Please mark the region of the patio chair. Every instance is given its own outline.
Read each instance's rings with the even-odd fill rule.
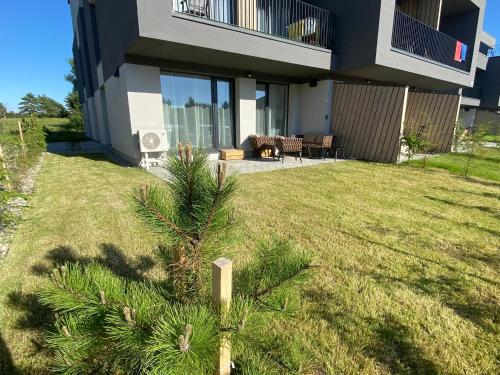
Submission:
[[[183,0],[181,1],[182,7],[182,13],[192,14],[197,16],[209,18],[209,4],[210,0]]]
[[[279,151],[279,157],[282,158],[282,163],[284,163],[285,155],[288,154],[294,154],[296,160],[298,155],[302,164],[302,154],[303,146],[301,138],[291,137],[276,137],[276,145]]]
[[[276,142],[274,137],[266,136],[252,135],[248,137],[254,152],[255,157],[261,158],[263,152],[269,151],[272,157],[275,158],[275,153],[274,151]]]
[[[321,158],[322,155],[325,160],[327,155],[332,156],[332,147],[335,140],[335,136],[330,134],[329,135],[313,134],[305,134],[303,138],[303,146],[307,151],[310,158],[312,158],[312,150],[316,150]]]

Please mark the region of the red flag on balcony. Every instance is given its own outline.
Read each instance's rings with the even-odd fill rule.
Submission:
[[[456,47],[454,60],[458,62],[462,62],[462,42],[458,41],[456,43]]]

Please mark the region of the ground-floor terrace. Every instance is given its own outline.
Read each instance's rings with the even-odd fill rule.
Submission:
[[[330,78],[299,80],[248,72],[245,76],[226,75],[205,70],[186,72],[179,68],[171,69],[155,66],[126,63],[89,98],[83,103],[86,134],[91,138],[110,147],[129,161],[138,165],[146,159],[154,163],[166,151],[175,150],[178,144],[190,142],[194,147],[203,149],[216,158],[220,149],[242,149],[246,157],[257,156],[248,137],[255,135],[292,137],[310,134],[335,136],[331,148],[338,149],[348,158],[386,162],[398,162],[402,153],[401,140],[405,127],[427,128],[437,152],[450,151],[460,100],[460,96],[417,91],[407,87],[365,83],[354,84],[336,81]],[[146,156],[139,137],[149,132],[157,134],[159,142]]]

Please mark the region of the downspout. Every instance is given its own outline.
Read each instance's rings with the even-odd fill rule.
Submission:
[[[404,129],[406,118],[406,114],[408,101],[409,93],[409,86],[406,86],[404,95],[403,104],[401,123],[400,127],[399,140],[399,145],[400,151],[398,155],[397,163],[401,163],[402,161],[402,156],[404,153],[403,146],[402,148],[401,141],[404,133]]]

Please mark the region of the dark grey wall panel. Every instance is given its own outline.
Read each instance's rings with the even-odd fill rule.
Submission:
[[[500,112],[482,110],[478,110],[476,114],[475,121],[475,125],[487,124],[491,127],[490,134],[495,135],[500,135]]]
[[[410,92],[408,95],[407,107],[405,121],[405,126],[413,126],[419,128],[425,127],[431,130],[429,140],[433,145],[436,152],[443,153],[451,151],[453,135],[456,123],[460,97],[455,95],[415,92]]]
[[[380,0],[310,0],[306,2],[331,11],[336,14],[335,35],[335,41],[334,48],[335,52],[339,54],[339,70],[346,70],[355,69],[368,66],[375,64],[380,11]]]
[[[404,87],[347,84],[334,84],[334,98],[332,108],[332,133],[337,137],[334,145],[345,148],[346,156],[364,160],[396,163],[400,148],[400,137],[405,91]]]
[[[480,73],[477,78],[477,84],[480,88],[481,107],[496,110],[500,109],[500,57],[493,57],[488,59],[487,70]]]
[[[96,16],[99,42],[101,47],[101,56],[103,67],[104,80],[107,80],[115,71],[120,66],[124,63],[126,51],[134,41],[138,38],[139,34],[137,7],[137,1],[143,0],[106,0],[104,1],[96,1]],[[152,0],[146,1],[151,2]]]

